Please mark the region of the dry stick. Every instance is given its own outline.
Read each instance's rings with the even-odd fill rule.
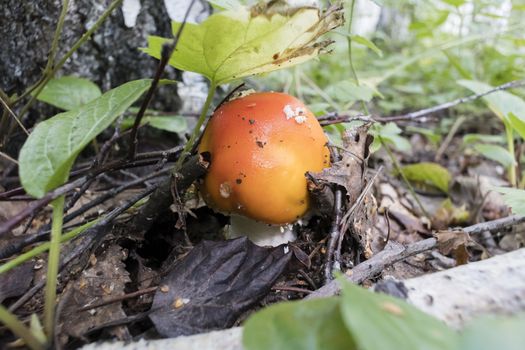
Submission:
[[[446,149],[447,149],[453,139],[459,128],[466,119],[465,117],[461,116],[455,121],[449,132],[437,151],[435,156],[434,158],[435,162],[439,162]]]
[[[150,87],[136,116],[130,138],[130,148],[128,156],[128,159],[132,160],[135,156],[138,142],[138,128],[148,106],[152,99],[162,74],[165,68],[176,48],[179,40],[188,18],[190,11],[196,0],[192,0],[187,9],[183,20],[171,44],[163,44],[161,51],[161,58],[154,77]]]
[[[27,129],[25,128],[20,119],[12,110],[9,106],[9,101],[7,98],[4,102],[4,97],[0,95],[0,102],[9,113],[15,120],[17,123],[25,133],[27,135],[29,135],[29,133]]]
[[[169,172],[169,168],[161,170],[136,179],[120,186],[104,192],[105,193],[80,208],[64,217],[64,224],[83,214],[94,207],[106,201],[127,189],[143,183],[148,180],[162,175]],[[23,237],[19,240],[0,249],[0,259],[8,257],[18,253],[27,246],[41,241],[47,239],[49,233],[50,225],[46,224],[35,233],[29,236]]]
[[[47,193],[43,198],[34,201],[28,204],[28,206],[5,222],[0,225],[0,236],[5,234],[10,231],[14,228],[18,226],[21,222],[31,215],[32,215],[34,211],[42,208],[48,204],[53,200],[65,194],[79,186],[85,182],[85,176],[76,180]]]
[[[334,254],[338,239],[339,235],[340,237],[339,229],[341,221],[342,192],[340,188],[337,188],[335,192],[334,209],[333,208],[334,216],[329,237],[327,256],[327,260],[325,264],[325,283],[327,283],[333,279],[332,273],[332,269],[334,262]],[[339,266],[337,269],[339,270]]]
[[[96,157],[93,160],[91,164],[91,168],[94,168],[100,164],[102,164],[111,149],[111,147],[116,141],[120,136],[120,125],[122,120],[121,116],[117,121],[113,135],[106,141],[104,143]],[[75,204],[86,191],[95,180],[97,176],[89,176],[85,183],[81,186],[79,190],[73,194],[73,195],[65,205],[64,212],[66,212],[75,205]]]
[[[89,305],[83,307],[76,310],[77,312],[81,312],[101,307],[114,303],[119,302],[137,297],[142,295],[149,294],[155,292],[158,288],[158,286],[155,286],[143,289],[133,292],[121,295]]]
[[[405,247],[398,243],[393,242],[389,242],[383,251],[378,253],[368,260],[355,266],[346,277],[351,282],[358,284],[378,274],[386,267],[403,260],[411,256],[427,251],[437,247],[437,242],[436,238],[429,238],[424,240],[413,243]],[[500,219],[477,224],[460,229],[469,234],[479,234],[485,231],[496,231],[525,222],[525,216],[514,215]],[[337,281],[332,281],[311,294],[307,298],[325,297],[335,295],[339,293],[340,287]]]
[[[402,115],[386,117],[379,117],[375,119],[378,121],[383,122],[404,121],[409,120],[413,120],[419,118],[438,112],[445,110],[460,104],[470,102],[476,100],[492,93],[513,88],[519,87],[525,85],[525,79],[521,80],[517,80],[506,83],[498,86],[493,89],[487,91],[483,93],[478,94],[474,94],[470,96],[457,99],[453,101],[429,108],[406,114]]]
[[[171,183],[170,179],[155,185],[143,192],[133,197],[125,203],[113,210],[101,220],[80,235],[92,239],[87,244],[94,243],[100,240],[99,236],[103,235],[108,225],[117,217],[133,206],[136,203],[147,196],[151,195],[150,199],[135,216],[134,219],[140,219],[139,216],[145,216],[141,219],[149,224],[152,222],[151,218],[158,214],[157,201],[162,200],[163,196],[170,196],[169,189]],[[179,173],[181,177],[177,183],[179,191],[182,191],[193,183],[198,178],[205,174],[209,163],[202,161],[199,156],[195,156],[188,159]],[[45,285],[45,280],[41,280],[10,307],[9,311],[13,312],[27,301]],[[74,251],[61,261],[59,271],[61,270],[80,254],[87,249],[86,244],[84,244]],[[132,225],[136,224],[136,220],[132,220]],[[142,229],[138,225],[136,229]]]
[[[85,182],[86,178],[82,177],[64,185],[48,193],[41,199],[36,200],[32,202],[24,209],[9,220],[0,225],[0,236],[10,231],[19,225],[24,220],[32,215],[35,210],[40,210],[48,204],[54,199],[73,190]],[[104,172],[134,167],[151,165],[157,163],[157,160],[144,159],[131,162],[116,161],[100,168],[95,171],[93,175],[94,176]],[[0,200],[1,200],[22,191],[22,188],[18,188],[0,194]],[[163,151],[161,152],[151,152],[151,155],[156,157],[158,153],[166,155],[168,151]],[[168,154],[168,156],[176,155],[178,152],[178,150]],[[87,173],[87,170],[79,173]]]
[[[97,234],[103,231],[109,223],[121,214],[130,208],[139,201],[152,193],[156,189],[156,185],[141,193],[133,197],[124,204],[116,208],[107,215],[101,220],[95,224],[90,228],[81,234],[85,236],[89,236],[89,233],[95,233],[90,236],[97,236]],[[45,279],[35,284],[32,288],[13,304],[9,307],[9,311],[13,312],[28,301],[31,297],[43,287],[46,283]],[[61,261],[59,267],[59,271],[61,270],[75,258],[80,253],[75,250]],[[94,241],[99,237],[92,237],[92,241]]]

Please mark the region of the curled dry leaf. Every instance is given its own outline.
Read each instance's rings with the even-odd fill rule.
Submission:
[[[471,240],[467,232],[461,231],[439,231],[434,235],[437,239],[438,243],[438,248],[441,253],[445,255],[453,254],[455,259],[456,259],[457,265],[460,265],[468,263],[469,253],[468,255],[467,247]]]
[[[370,124],[366,124],[345,132],[343,136],[343,147],[340,151],[341,155],[341,160],[333,163],[331,167],[325,169],[319,173],[309,173],[314,183],[325,184],[332,183],[343,187],[346,191],[349,202],[354,203],[359,196],[363,188],[363,177],[367,159],[369,155],[368,148],[371,142],[371,136],[367,135]]]

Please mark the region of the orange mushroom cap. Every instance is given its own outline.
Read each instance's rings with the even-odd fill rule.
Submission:
[[[251,94],[225,103],[214,112],[204,132],[199,148],[199,152],[209,152],[211,159],[211,165],[201,188],[205,201],[214,208],[222,212],[240,214],[270,224],[282,224],[294,222],[308,212],[309,198],[305,173],[308,171],[317,172],[329,166],[330,160],[326,137],[318,121],[302,102],[292,96],[282,93],[264,92]]]

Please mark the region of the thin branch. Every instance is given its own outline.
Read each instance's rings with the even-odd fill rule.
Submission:
[[[147,288],[143,289],[133,292],[117,296],[100,302],[85,306],[76,310],[76,312],[81,312],[105,306],[114,303],[123,301],[129,299],[135,298],[142,295],[154,293],[158,288],[158,286],[154,286]]]
[[[390,241],[387,245],[384,250],[378,253],[368,260],[357,265],[345,275],[348,280],[354,283],[360,283],[377,275],[388,266],[403,260],[409,257],[432,249],[437,247],[437,238],[429,238],[411,244],[407,246],[403,246],[399,243]],[[498,231],[525,222],[525,216],[515,215],[499,219],[462,228],[459,229],[470,234],[480,234],[485,231]],[[339,293],[340,289],[339,285],[336,281],[332,281],[311,294],[307,298],[314,298],[331,296]]]
[[[52,201],[60,196],[65,194],[84,183],[85,179],[86,178],[82,177],[72,182],[58,188],[48,193],[43,197],[28,204],[28,206],[5,222],[0,225],[0,236],[1,236],[9,232],[16,227],[23,221],[34,213],[34,211],[39,210],[48,204]]]
[[[161,59],[157,68],[154,78],[148,91],[141,105],[139,112],[137,113],[130,137],[130,147],[128,155],[128,159],[132,160],[135,156],[138,142],[138,128],[141,122],[147,108],[152,99],[160,79],[165,68],[176,48],[183,30],[186,24],[190,11],[196,0],[192,0],[187,9],[183,20],[171,44],[163,44],[161,51]]]
[[[19,164],[17,160],[14,159],[8,155],[0,151],[0,157],[2,157],[11,162],[14,164],[18,165]]]
[[[13,111],[9,106],[8,101],[9,100],[4,101],[4,97],[2,96],[0,96],[0,102],[13,118],[14,118],[17,123],[25,133],[27,135],[29,135],[29,133],[27,129],[25,128],[20,119]]]
[[[386,122],[403,121],[412,120],[424,117],[450,108],[464,103],[471,102],[478,99],[488,95],[496,92],[518,87],[525,86],[525,79],[521,80],[517,80],[506,83],[498,86],[494,88],[483,93],[476,94],[466,97],[461,98],[429,108],[424,109],[406,114],[402,115],[386,117],[380,117],[376,118],[377,121],[382,122]]]

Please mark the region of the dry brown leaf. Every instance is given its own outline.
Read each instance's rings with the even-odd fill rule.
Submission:
[[[471,240],[469,236],[466,232],[462,231],[439,231],[435,233],[438,243],[438,249],[442,254],[447,255],[453,254],[453,255],[456,260],[457,265],[460,265],[468,263],[469,253],[468,255],[467,247]]]

